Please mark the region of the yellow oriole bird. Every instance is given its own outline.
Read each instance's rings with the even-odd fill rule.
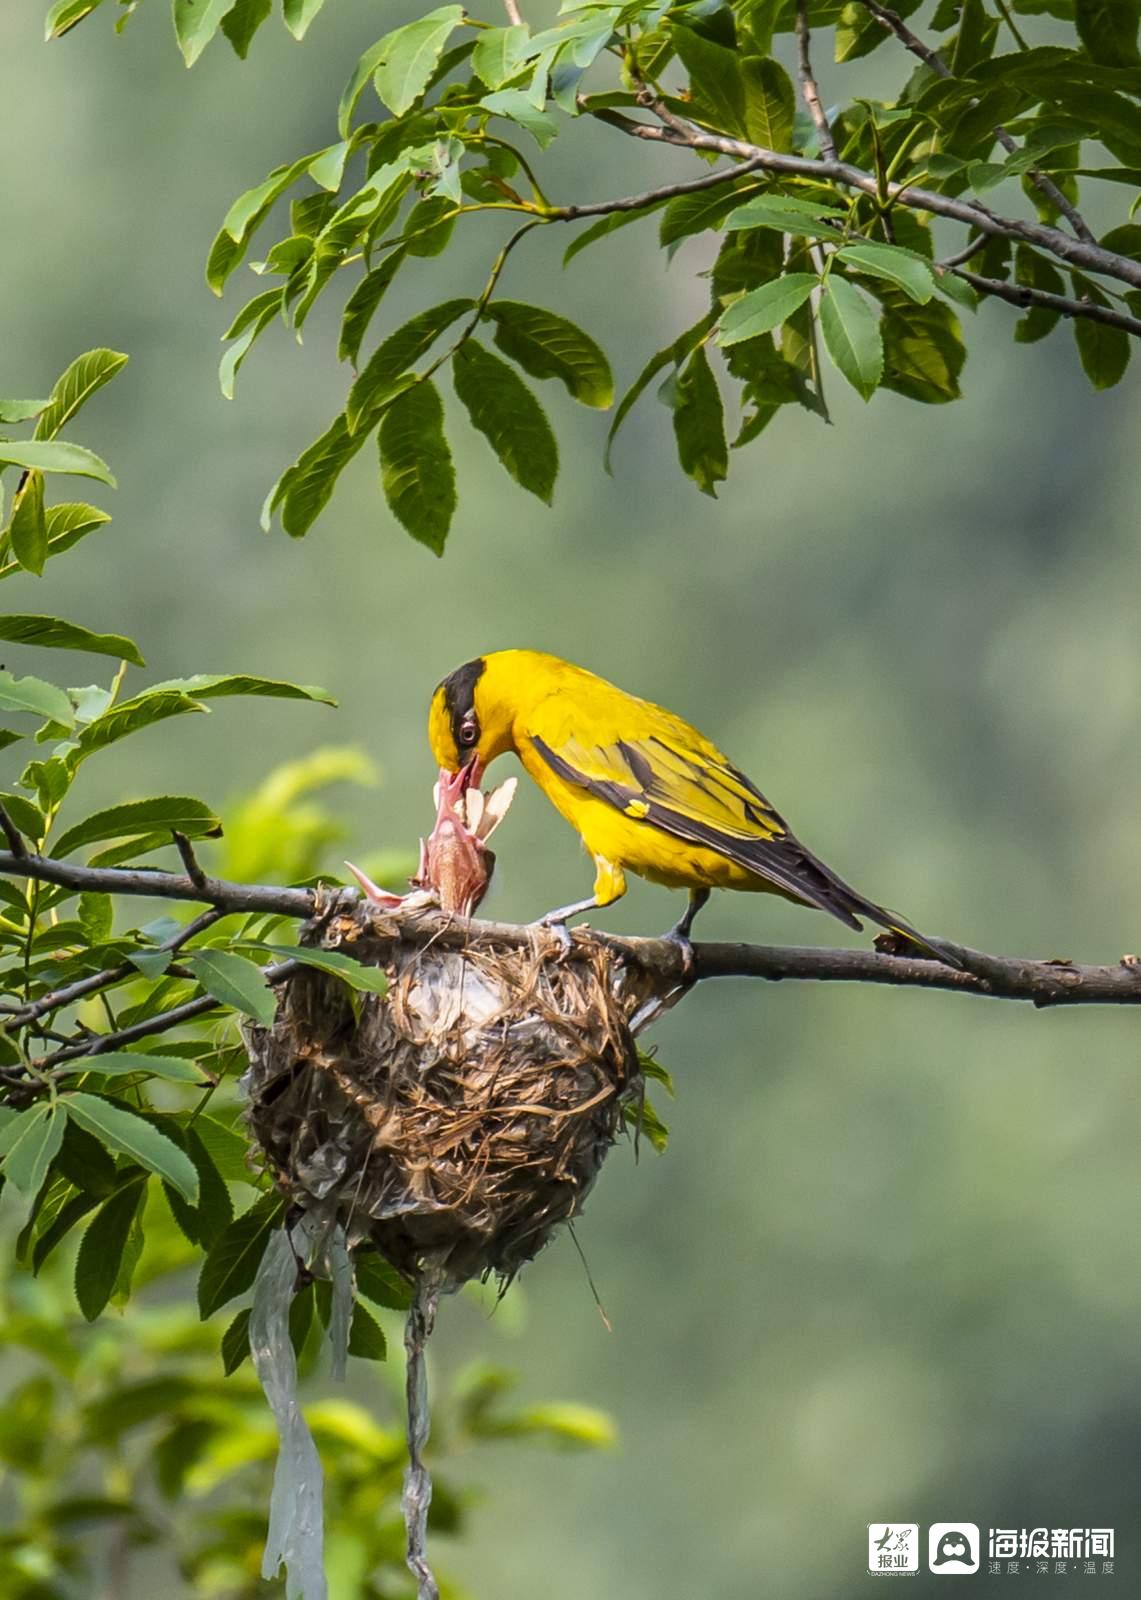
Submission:
[[[486,767],[498,756],[512,750],[538,786],[581,837],[597,868],[593,896],[550,913],[542,921],[558,927],[571,916],[613,903],[625,893],[627,870],[661,885],[689,890],[689,908],[668,936],[686,945],[693,921],[714,888],[768,892],[829,913],[856,930],[863,915],[952,965],[958,962],[889,911],[860,895],[802,845],[772,805],[711,741],[679,717],[553,655],[527,650],[505,650],[481,656],[452,672],[435,690],[429,716],[429,740],[438,765],[450,774],[465,772],[469,784],[478,784]]]

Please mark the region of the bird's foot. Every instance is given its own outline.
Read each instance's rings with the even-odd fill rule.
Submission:
[[[554,936],[558,944],[557,960],[564,961],[569,957],[573,948],[573,939],[565,921],[553,921],[548,918],[542,918],[531,926],[543,929]]]
[[[685,918],[683,921],[671,928],[662,936],[663,940],[677,947],[680,952],[682,976],[686,983],[693,982],[696,971],[696,954],[692,943],[684,926]]]

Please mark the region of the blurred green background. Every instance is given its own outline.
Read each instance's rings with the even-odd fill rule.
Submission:
[[[147,6],[121,40],[100,17],[50,49],[42,45],[42,3],[0,10],[0,365],[6,393],[42,393],[71,356],[97,343],[131,352],[128,371],[85,415],[78,433],[119,475],[112,528],[6,593],[4,603],[134,635],[154,676],[243,669],[326,685],[340,711],[257,702],[160,726],[86,772],[77,804],[187,791],[223,807],[279,762],[322,744],[360,744],[383,769],[379,789],[343,791],[347,855],[413,848],[432,821],[425,702],[443,673],[481,650],[520,643],[565,654],[689,716],[727,747],[830,864],[926,930],[991,950],[1111,961],[1141,945],[1138,381],[1092,395],[1068,335],[1015,348],[1008,308],[987,306],[970,325],[964,401],[934,410],[882,392],[867,409],[833,379],[834,428],[791,410],[738,459],[717,504],[700,497],[674,465],[668,414],[648,396],[625,428],[612,480],[600,468],[606,420],[545,385],[564,460],[553,513],[514,487],[466,424],[454,428],[462,506],[443,562],[407,540],[384,509],[367,449],[305,542],[258,531],[264,491],[341,404],[348,379],[332,358],[333,308],[320,302],[301,349],[281,331],[261,341],[228,404],[217,389],[218,338],[255,279],[216,305],[202,281],[206,248],[230,200],[278,162],[330,142],[335,99],[359,51],[413,8],[331,4],[302,47],[267,27],[244,67],[219,43],[187,74],[162,7]],[[578,1233],[615,1331],[606,1333],[569,1239],[540,1259],[496,1322],[466,1300],[446,1305],[434,1350],[439,1370],[507,1349],[528,1393],[588,1400],[613,1412],[621,1446],[602,1457],[483,1452],[466,1476],[491,1494],[467,1541],[437,1558],[483,1600],[611,1595],[630,1600],[868,1595],[865,1523],[880,1519],[1117,1527],[1117,1576],[978,1576],[971,1593],[1137,1591],[1141,1534],[1141,1208],[1135,1151],[1141,1114],[1136,1018],[1110,1009],[1048,1012],[933,994],[736,982],[702,986],[651,1037],[679,1084],[666,1156],[616,1150]],[[635,227],[561,270],[570,233],[551,228],[512,257],[503,289],[579,319],[611,352],[620,386],[701,308],[708,242],[689,243],[669,273]],[[537,794],[524,789],[502,834],[490,914],[523,920],[587,891],[590,874],[571,834]],[[602,198],[689,172],[670,156],[588,129],[554,147],[557,200]],[[499,225],[477,218],[463,246],[397,282],[382,327],[485,277]],[[839,926],[767,900],[719,898],[699,925],[707,937],[841,942]],[[638,884],[605,925],[652,933],[678,911],[666,892]],[[902,80],[887,50],[862,67],[869,90]],[[354,1381],[392,1421],[393,1397],[369,1368]],[[11,648],[7,665],[33,671],[50,663]]]

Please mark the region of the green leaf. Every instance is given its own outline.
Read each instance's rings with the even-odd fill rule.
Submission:
[[[96,348],[76,358],[56,382],[48,403],[38,418],[34,436],[38,440],[52,440],[93,394],[114,378],[128,362],[128,355],[105,348]]]
[[[567,266],[578,254],[600,239],[620,229],[642,220],[661,209],[663,202],[657,202],[643,208],[604,215],[575,238],[565,251],[563,257],[563,267]]]
[[[163,796],[120,804],[96,812],[66,831],[55,843],[53,854],[61,858],[85,845],[109,839],[133,837],[159,830],[169,833],[178,831],[193,839],[217,834],[221,827],[219,819],[205,803],[192,797],[178,796]]]
[[[18,679],[0,668],[0,712],[26,712],[38,715],[69,728],[74,726],[75,718],[71,703],[64,691],[53,685],[33,677]]]
[[[221,28],[238,57],[244,60],[247,56],[250,45],[256,33],[269,16],[272,9],[272,0],[236,0],[232,10],[222,19]]]
[[[447,5],[436,9],[385,36],[380,43],[380,52],[372,76],[379,99],[398,117],[403,116],[426,89],[450,35],[463,20],[464,13],[461,5]]]
[[[161,721],[177,715],[205,712],[206,708],[181,692],[172,691],[146,692],[121,702],[93,718],[79,735],[71,759],[77,764],[99,750]]]
[[[1137,0],[1075,0],[1075,18],[1077,31],[1092,60],[1103,65],[1131,68],[1139,65],[1138,34],[1141,10]]]
[[[500,462],[515,481],[550,506],[558,469],[557,443],[540,403],[512,367],[470,338],[457,352],[452,365],[454,385],[474,427],[486,437]]]
[[[463,314],[474,309],[475,302],[468,297],[443,302],[416,315],[390,336],[379,346],[360,373],[350,391],[345,413],[350,429],[368,431],[374,424],[380,409],[393,401],[392,387],[431,347],[439,336]]]
[[[89,944],[95,946],[105,943],[110,939],[113,929],[113,904],[109,894],[92,891],[86,891],[79,896],[77,915],[79,923]]]
[[[312,21],[325,4],[325,0],[283,0],[283,16],[287,27],[297,40],[301,41]]]
[[[0,399],[0,424],[18,423],[33,418],[49,404],[48,400],[42,399],[34,400]]]
[[[659,243],[663,248],[676,247],[685,238],[706,230],[720,228],[728,215],[741,205],[742,200],[749,196],[761,194],[766,186],[758,181],[700,191],[675,197],[668,202],[662,215],[659,230]]]
[[[14,508],[8,532],[12,552],[23,569],[37,575],[42,574],[47,554],[47,534],[44,503],[44,481],[42,473],[36,471],[26,474],[24,482],[14,498]]]
[[[528,53],[529,30],[525,26],[513,25],[508,27],[492,28],[480,32],[471,56],[472,69],[489,90],[497,90],[520,70]]]
[[[124,1186],[104,1202],[84,1233],[76,1259],[74,1285],[78,1306],[88,1322],[96,1320],[105,1308],[115,1289],[132,1231],[136,1226],[146,1191],[145,1179],[140,1178]]]
[[[66,1119],[58,1104],[50,1105],[42,1101],[15,1116],[0,1129],[0,1171],[27,1200],[31,1200],[39,1191],[62,1142]]]
[[[193,1164],[171,1139],[150,1123],[121,1105],[85,1092],[72,1091],[60,1096],[60,1102],[79,1125],[107,1147],[124,1155],[172,1184],[189,1202],[194,1203],[198,1196],[198,1176]],[[92,1057],[92,1070],[98,1070],[98,1057]]]
[[[0,801],[19,830],[33,840],[39,842],[47,831],[47,824],[39,808],[24,796],[8,793],[0,793]]]
[[[118,635],[95,633],[81,626],[53,617],[34,614],[2,614],[0,618],[0,640],[47,648],[80,650],[126,660],[137,666],[146,665],[137,647],[130,639]]]
[[[1046,260],[1027,245],[1020,243],[1015,250],[1015,279],[1017,283],[1057,294],[1064,294],[1066,286],[1062,275]],[[1031,306],[1015,326],[1014,338],[1017,343],[1033,343],[1048,335],[1059,321],[1060,313],[1043,306]]]
[[[407,255],[406,249],[402,247],[391,251],[382,264],[368,273],[353,292],[346,304],[342,322],[338,353],[340,359],[356,362],[363,339],[375,311]]]
[[[558,134],[559,125],[546,111],[534,105],[526,92],[520,89],[501,89],[485,96],[480,103],[482,107],[494,114],[505,117],[531,134],[540,148],[545,150]]]
[[[239,696],[253,696],[314,702],[336,707],[337,701],[323,688],[245,674],[199,674],[184,678],[167,680],[152,686],[148,693],[179,692],[189,695],[198,700]]]
[[[871,53],[890,37],[890,31],[859,3],[850,3],[843,7],[836,28],[834,58],[837,63],[849,62]],[[898,16],[906,17],[918,8],[921,0],[899,0],[893,8]]]
[[[207,1116],[199,1116],[194,1123],[194,1129],[222,1177],[228,1182],[241,1182],[249,1184],[253,1181],[253,1173],[247,1160],[249,1145],[239,1132]]]
[[[90,477],[115,488],[115,480],[106,464],[95,454],[84,447],[57,440],[50,441],[32,440],[0,440],[0,463],[11,464],[34,470]]]
[[[827,238],[837,238],[836,230],[828,225],[828,219],[842,217],[842,211],[822,201],[807,201],[795,196],[763,193],[748,201],[730,214],[726,223],[727,230],[731,232],[759,227],[770,228],[780,232]]]
[[[789,76],[776,60],[754,56],[745,56],[740,63],[744,95],[744,119],[746,136],[749,141],[764,148],[780,152],[791,151],[795,109],[795,93]]]
[[[293,538],[303,537],[330,499],[340,474],[365,442],[368,432],[351,433],[344,414],[339,414],[321,437],[305,450],[294,464],[289,467],[267,497],[261,516],[262,527],[268,532],[273,512],[280,506],[282,528]]]
[[[78,1060],[75,1065],[75,1072],[91,1072],[110,1077],[140,1074],[173,1082],[202,1086],[203,1076],[195,1061],[176,1057],[123,1051],[119,1052],[103,1052]]]
[[[1120,382],[1128,366],[1131,353],[1131,337],[1123,330],[1081,317],[1075,317],[1071,322],[1082,366],[1092,386],[1099,390],[1110,388]],[[1108,305],[1108,300],[1091,280],[1079,273],[1071,272],[1071,279],[1075,296],[1101,306]]]
[[[176,37],[187,67],[192,66],[215,34],[224,16],[232,7],[234,0],[173,0],[173,12]]]
[[[885,300],[885,313],[881,325],[884,347],[884,372],[882,386],[924,403],[943,403],[959,398],[960,391],[958,380],[965,357],[958,321],[948,306],[934,300],[923,306],[900,298]]]
[[[857,288],[833,272],[827,279],[819,310],[820,326],[826,348],[840,372],[865,400],[871,397],[883,376],[884,354],[878,314]]]
[[[925,303],[931,299],[935,285],[934,273],[929,263],[911,251],[895,246],[873,242],[847,245],[837,252],[838,259],[849,265],[856,271],[885,279],[900,288],[917,303]]]
[[[273,1023],[276,1007],[275,996],[267,984],[261,969],[253,962],[232,952],[213,949],[199,949],[191,952],[184,958],[202,987],[219,1002],[255,1019],[267,1027]]]
[[[497,324],[494,343],[531,376],[538,379],[558,378],[579,403],[599,409],[607,409],[613,403],[613,378],[605,355],[595,341],[573,323],[550,310],[510,300],[496,300],[487,306],[484,316]]]
[[[807,299],[819,281],[814,273],[795,272],[786,274],[747,293],[730,305],[722,315],[717,341],[719,345],[726,347],[768,332],[791,316]]]
[[[413,537],[438,554],[442,553],[457,502],[453,463],[444,432],[443,406],[437,388],[427,379],[402,392],[385,412],[380,423],[379,448],[385,499],[396,518]]]
[[[55,1161],[55,1169],[77,1188],[93,1195],[96,1200],[105,1198],[113,1192],[118,1182],[114,1159],[101,1143],[83,1130],[73,1121],[69,1120],[62,1145]]]
[[[358,1294],[363,1295],[375,1304],[389,1309],[404,1310],[411,1304],[412,1293],[411,1287],[390,1264],[374,1252],[361,1250],[354,1255],[355,1283]]]
[[[681,23],[671,26],[670,37],[690,79],[691,99],[690,113],[695,120],[721,133],[743,138],[747,136],[745,121],[745,94],[738,54],[735,50],[716,43]]]
[[[222,1338],[220,1348],[222,1358],[224,1374],[228,1376],[232,1375],[250,1355],[249,1328],[251,1311],[248,1307],[240,1310],[228,1326]]]
[[[45,38],[50,41],[61,37],[92,13],[102,4],[104,0],[55,0],[48,12],[46,21]]]
[[[388,992],[388,980],[382,969],[361,962],[340,952],[308,947],[262,943],[257,947],[269,953],[290,959],[341,978],[356,991],[383,996]]]
[[[351,1356],[366,1360],[383,1361],[387,1358],[387,1342],[382,1328],[366,1307],[358,1302],[354,1305],[349,1337],[348,1352]]]
[[[196,1125],[192,1123],[182,1131],[180,1142],[193,1162],[199,1177],[199,1200],[196,1207],[191,1207],[169,1184],[164,1186],[164,1191],[173,1216],[188,1239],[209,1249],[233,1220],[233,1207],[227,1186],[196,1130]]]
[[[716,483],[727,478],[728,450],[725,437],[722,404],[718,387],[703,346],[698,346],[677,378],[673,408],[674,428],[679,460],[683,470],[703,492],[716,499]]]
[[[716,312],[712,310],[670,344],[654,354],[619,402],[608,434],[604,462],[607,472],[611,472],[611,459],[613,442],[619,430],[635,404],[654,377],[670,363],[679,364],[704,337],[716,320]]]
[[[271,1234],[279,1223],[284,1207],[282,1199],[274,1193],[264,1196],[223,1231],[207,1255],[199,1277],[197,1293],[200,1318],[204,1320],[221,1307],[250,1288]]]

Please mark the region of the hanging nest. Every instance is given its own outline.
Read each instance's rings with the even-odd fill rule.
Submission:
[[[279,1189],[301,1209],[333,1202],[351,1247],[369,1240],[393,1266],[414,1280],[428,1273],[445,1290],[490,1273],[506,1282],[543,1247],[559,1224],[577,1216],[643,1085],[632,1029],[655,1007],[643,974],[631,974],[602,943],[578,933],[568,953],[543,929],[521,943],[478,931],[459,948],[416,932],[416,918],[364,901],[345,906],[344,899],[302,931],[302,943],[346,954],[388,972],[386,995],[352,993],[340,979],[312,967],[301,967],[282,984],[275,1023],[249,1029],[248,1124]]]

